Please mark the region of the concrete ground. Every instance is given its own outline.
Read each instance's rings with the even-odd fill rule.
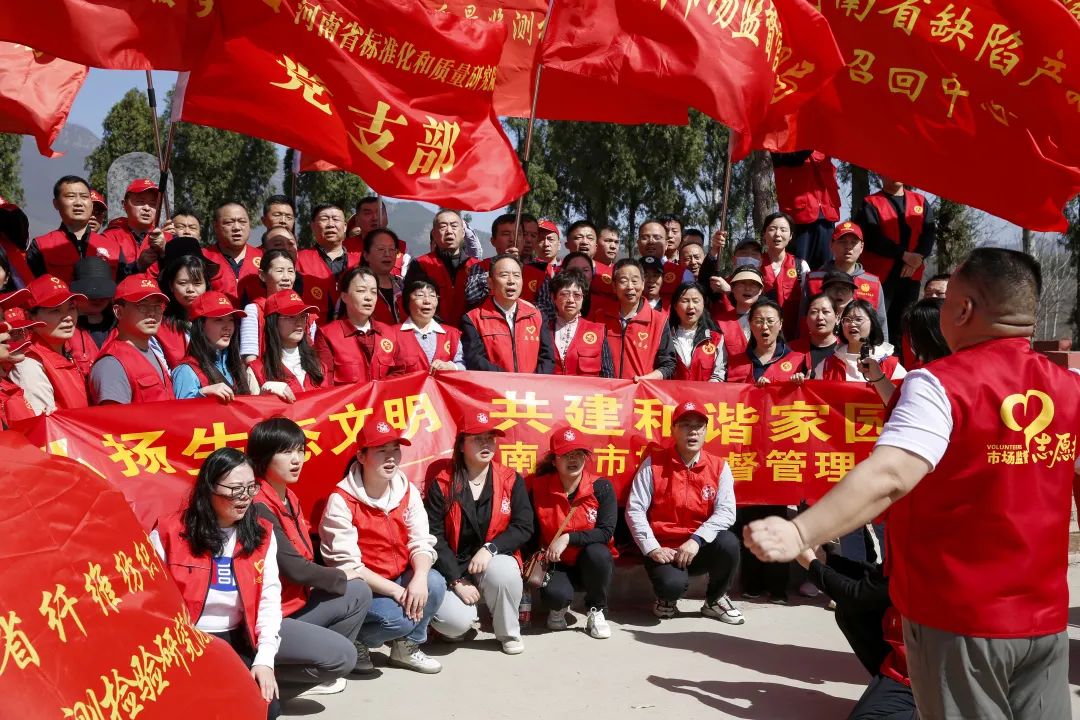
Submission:
[[[773,720],[843,720],[863,690],[869,678],[848,648],[823,600],[798,599],[790,606],[735,601],[747,617],[744,626],[730,626],[699,616],[700,601],[682,600],[680,617],[660,623],[644,607],[616,608],[611,614],[613,637],[597,641],[585,635],[583,614],[569,631],[554,633],[542,629],[542,613],[535,618],[538,627],[525,637],[526,653],[513,657],[502,655],[490,633],[483,633],[475,640],[457,646],[434,640],[426,648],[445,665],[440,675],[426,676],[385,666],[386,649],[373,653],[379,672],[366,678],[354,675],[343,694],[290,700],[283,708],[288,717],[317,716],[331,720],[366,718],[458,718],[472,720],[564,720],[570,716],[599,720],[682,720],[734,718]],[[1070,675],[1073,716],[1080,718],[1080,564],[1070,567]]]

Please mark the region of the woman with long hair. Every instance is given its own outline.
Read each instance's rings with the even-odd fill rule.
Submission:
[[[227,296],[217,291],[209,291],[198,297],[187,309],[190,323],[187,353],[173,369],[171,375],[174,394],[177,399],[188,399],[204,397],[214,397],[225,403],[231,402],[236,395],[251,395],[260,393],[254,374],[240,356],[239,339],[236,329],[237,317],[244,318],[244,313],[233,306]]]
[[[337,319],[320,325],[316,331],[314,343],[315,351],[325,371],[327,385],[359,384],[382,379],[401,371],[398,356],[398,338],[395,328],[373,319],[379,296],[378,280],[370,268],[361,265],[346,270],[339,281],[340,303],[344,310]]]
[[[675,372],[672,379],[714,382],[725,381],[727,358],[723,335],[716,327],[706,310],[705,293],[702,287],[695,282],[681,284],[673,294],[670,314],[668,320],[676,362]]]
[[[774,382],[787,382],[802,383],[806,376],[801,372],[805,359],[804,354],[787,347],[782,328],[782,309],[776,302],[764,298],[757,301],[747,314],[752,334],[746,351],[729,359],[727,381],[751,383],[761,386]]]
[[[884,341],[884,332],[873,306],[866,300],[856,299],[845,307],[840,316],[841,338],[833,353],[824,364],[822,378],[826,380],[854,382],[866,382],[876,390],[883,403],[887,405],[896,389],[893,381],[902,379],[906,375],[906,371],[893,353],[893,346]]]
[[[230,644],[248,667],[268,707],[268,718],[278,717],[278,686],[274,671],[281,623],[281,592],[276,555],[276,542],[270,523],[257,517],[251,506],[258,487],[248,457],[238,450],[226,447],[214,451],[204,460],[184,509],[159,519],[149,538],[180,592],[195,627]]]
[[[399,349],[399,361],[403,373],[422,371],[432,374],[465,370],[460,330],[451,326],[440,324],[436,318],[439,300],[439,287],[425,277],[420,276],[410,281],[404,292],[404,306],[408,317],[398,329]]]
[[[372,601],[372,590],[355,569],[329,568],[315,562],[310,523],[293,489],[300,480],[305,458],[307,439],[302,429],[293,421],[283,417],[273,417],[258,423],[251,429],[247,450],[259,489],[254,501],[257,515],[271,523],[277,543],[277,557],[282,586],[282,640],[277,659],[295,666],[295,677],[281,677],[283,684],[291,681],[306,684],[318,683],[307,694],[329,694],[345,689],[345,676],[354,670],[369,672],[373,669],[367,652],[360,658],[355,644]]]
[[[429,468],[426,480],[426,506],[432,533],[436,539],[436,568],[446,579],[449,590],[434,620],[434,628],[450,640],[463,638],[477,619],[479,602],[483,602],[491,613],[495,637],[505,654],[517,655],[524,651],[519,620],[519,606],[523,591],[520,548],[533,534],[533,512],[522,475],[495,461],[496,438],[503,436],[486,412],[468,412],[459,422],[452,459],[434,462]]]
[[[910,349],[914,362],[910,369],[915,369],[942,357],[949,355],[951,351],[941,331],[940,324],[940,313],[945,299],[938,297],[922,299],[910,306],[905,313],[903,319],[904,337]]]
[[[530,487],[539,541],[551,565],[549,582],[539,592],[548,610],[547,627],[553,630],[567,629],[566,617],[576,589],[585,588],[586,632],[595,639],[610,638],[611,630],[605,616],[614,568],[614,550],[613,539],[618,513],[615,491],[609,480],[598,476],[588,468],[591,456],[586,436],[567,425],[552,430],[549,455],[537,466],[534,476],[526,484]]]
[[[168,243],[166,254],[159,263],[161,272],[157,279],[160,288],[167,298],[167,304],[156,337],[169,368],[177,365],[186,354],[191,322],[188,311],[192,303],[209,288],[210,282],[220,269],[218,265],[205,259],[197,238],[175,238]]]
[[[308,338],[309,314],[319,311],[315,306],[307,305],[295,291],[285,290],[270,296],[266,302],[266,320],[264,330],[264,354],[250,364],[262,391],[276,396],[287,402],[294,402],[297,394],[324,386],[325,377],[324,370]]]
[[[279,292],[295,289],[297,279],[294,255],[283,249],[272,249],[263,253],[257,278],[259,283],[248,282],[247,285],[258,286],[246,292],[251,301],[244,308],[245,315],[240,322],[240,350],[245,361],[249,362],[262,355],[266,298]]]

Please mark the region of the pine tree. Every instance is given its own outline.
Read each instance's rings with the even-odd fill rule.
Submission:
[[[24,203],[24,197],[20,174],[22,135],[4,134],[0,133],[0,196],[9,201],[18,204]]]
[[[103,122],[104,133],[100,145],[87,157],[85,166],[89,174],[89,180],[92,187],[105,189],[108,185],[107,180],[108,169],[114,160],[123,155],[132,152],[146,152],[156,156],[152,117],[146,94],[139,90],[133,88],[126,93],[123,98],[110,109]]]
[[[951,272],[976,246],[976,229],[974,223],[974,211],[967,206],[939,197],[934,210],[937,223],[937,237],[935,253],[937,272]]]

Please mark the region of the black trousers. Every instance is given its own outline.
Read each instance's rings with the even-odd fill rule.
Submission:
[[[795,225],[793,238],[788,249],[792,254],[806,262],[811,270],[817,270],[833,259],[831,247],[831,239],[835,224],[825,219],[820,219],[812,223]]]
[[[666,601],[675,601],[684,596],[688,589],[690,577],[708,573],[708,582],[706,592],[706,601],[711,602],[727,594],[739,564],[740,544],[736,535],[729,530],[719,531],[713,542],[703,545],[694,559],[687,568],[680,568],[671,563],[659,564],[647,557],[643,562],[657,598]]]
[[[247,668],[251,668],[255,655],[246,631],[242,625],[230,631],[219,633],[208,633],[226,642],[234,649]],[[275,698],[267,706],[267,720],[275,720],[279,717],[281,712],[279,699]]]
[[[887,304],[886,313],[888,325],[889,339],[899,355],[903,330],[902,325],[902,318],[907,308],[919,299],[920,291],[920,283],[910,278],[901,278],[898,270],[893,272],[884,284],[883,290]],[[897,261],[898,267],[903,265],[902,261]]]
[[[903,684],[878,673],[871,681],[849,716],[848,720],[914,720],[916,716],[916,706],[912,690]]]
[[[556,563],[552,569],[549,583],[539,591],[543,602],[549,610],[563,610],[569,607],[572,602],[575,589],[585,588],[585,607],[603,610],[608,607],[608,597],[614,569],[614,560],[606,543],[591,543],[582,547],[574,565]]]
[[[766,563],[761,561],[741,544],[741,587],[744,592],[759,594],[766,592],[773,596],[786,597],[789,578],[789,563]],[[787,517],[787,506],[758,505],[738,507],[736,514],[736,524],[733,528],[738,537],[742,537],[742,528],[751,522],[775,515],[782,517]]]

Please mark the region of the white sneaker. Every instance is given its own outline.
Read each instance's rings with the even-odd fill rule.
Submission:
[[[566,619],[567,609],[563,609],[561,610],[557,610],[549,611],[547,618],[546,625],[549,630],[558,631],[565,630],[569,627]]]
[[[611,630],[610,626],[606,620],[603,610],[595,608],[591,608],[588,614],[587,620],[586,629],[590,637],[597,639],[606,639],[611,637]]]
[[[308,697],[335,694],[344,691],[348,684],[345,678],[338,678],[336,680],[316,685],[300,693],[297,697]]]
[[[743,615],[733,604],[728,596],[725,595],[712,602],[706,602],[702,607],[701,611],[703,616],[717,619],[728,624],[737,625],[745,624],[745,619]]]
[[[435,674],[441,672],[442,666],[438,661],[426,655],[414,641],[399,639],[391,642],[391,650],[388,665],[403,668],[426,674]]]
[[[501,642],[502,652],[509,655],[514,655],[521,654],[525,648],[523,641],[519,638],[511,638]]]
[[[677,613],[677,603],[673,601],[668,601],[657,599],[654,604],[653,609],[654,616],[660,619],[669,619],[674,617]]]

